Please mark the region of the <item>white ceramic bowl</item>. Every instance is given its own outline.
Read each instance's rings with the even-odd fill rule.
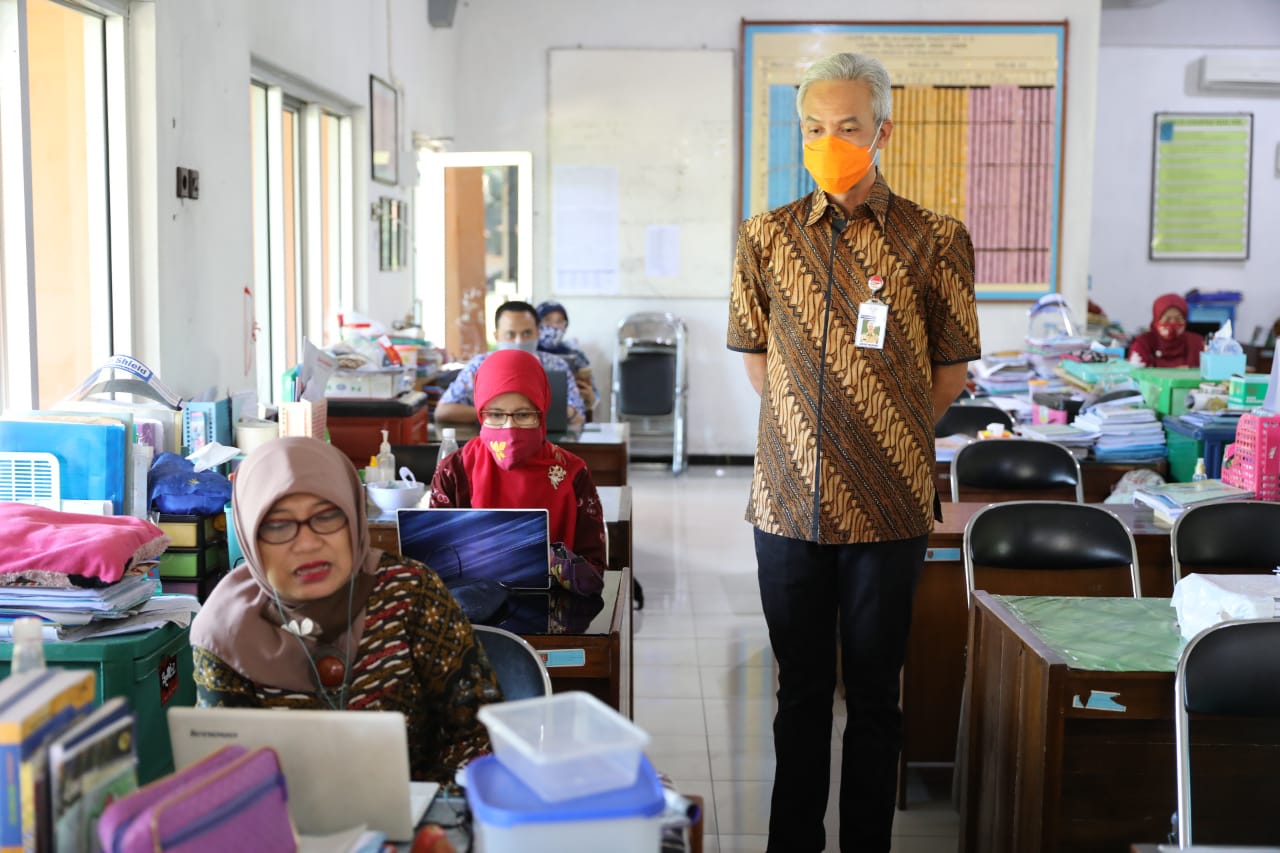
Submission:
[[[366,489],[370,498],[377,506],[385,511],[393,511],[400,508],[415,507],[424,496],[426,487],[424,483],[413,483],[401,480],[393,481],[367,485]]]

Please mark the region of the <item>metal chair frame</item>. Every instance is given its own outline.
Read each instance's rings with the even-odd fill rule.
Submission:
[[[1192,816],[1190,770],[1190,717],[1192,713],[1219,716],[1280,718],[1280,619],[1263,620],[1236,620],[1223,622],[1202,631],[1187,644],[1180,657],[1176,673],[1174,710],[1177,795],[1177,829],[1179,850],[1192,847]]]
[[[509,647],[518,647],[524,650],[540,674],[543,691],[542,695],[552,695],[552,685],[546,666],[538,652],[523,638],[514,633],[498,627],[473,624],[472,629],[478,641],[485,650],[498,676],[499,686],[503,688],[505,699],[522,698],[530,698],[523,696],[515,697],[507,695],[507,687],[503,682],[503,673],[493,656],[488,653],[494,643],[505,644]]]

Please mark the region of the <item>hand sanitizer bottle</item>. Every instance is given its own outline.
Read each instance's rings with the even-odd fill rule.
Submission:
[[[459,449],[456,437],[456,428],[441,428],[441,434],[442,438],[437,463],[437,470],[446,457]]]
[[[1203,457],[1199,457],[1197,461],[1192,478],[1193,482],[1206,480],[1207,476]]]
[[[388,438],[388,430],[381,430],[382,440],[378,454],[376,459],[380,477],[382,482],[392,482],[396,477],[396,467],[395,458],[391,450]]]

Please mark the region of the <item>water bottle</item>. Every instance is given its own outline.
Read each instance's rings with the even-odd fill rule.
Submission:
[[[456,437],[456,428],[442,428],[441,433],[442,438],[437,463],[437,470],[446,457],[459,449]]]
[[[43,622],[39,618],[23,617],[13,621],[13,646],[11,666],[11,674],[41,671],[46,668],[43,644]]]

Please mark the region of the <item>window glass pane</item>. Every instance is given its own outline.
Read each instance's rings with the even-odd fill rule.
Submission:
[[[33,259],[36,288],[38,399],[42,406],[52,405],[76,387],[110,351],[110,293],[105,164],[103,24],[100,19],[46,0],[27,0]]]
[[[258,324],[252,358],[256,368],[256,380],[260,399],[267,401],[274,399],[274,384],[271,377],[270,356],[270,249],[268,202],[268,176],[267,89],[252,83],[249,88],[251,128],[252,207],[254,269],[253,300],[246,300],[246,324],[254,322]],[[250,354],[245,352],[245,375],[250,371]]]
[[[341,119],[328,113],[322,115],[320,136],[321,194],[319,209],[321,220],[321,312],[323,327],[321,337],[324,347],[338,342],[337,316],[342,258],[341,253],[340,211],[343,200],[341,196],[340,143]]]

